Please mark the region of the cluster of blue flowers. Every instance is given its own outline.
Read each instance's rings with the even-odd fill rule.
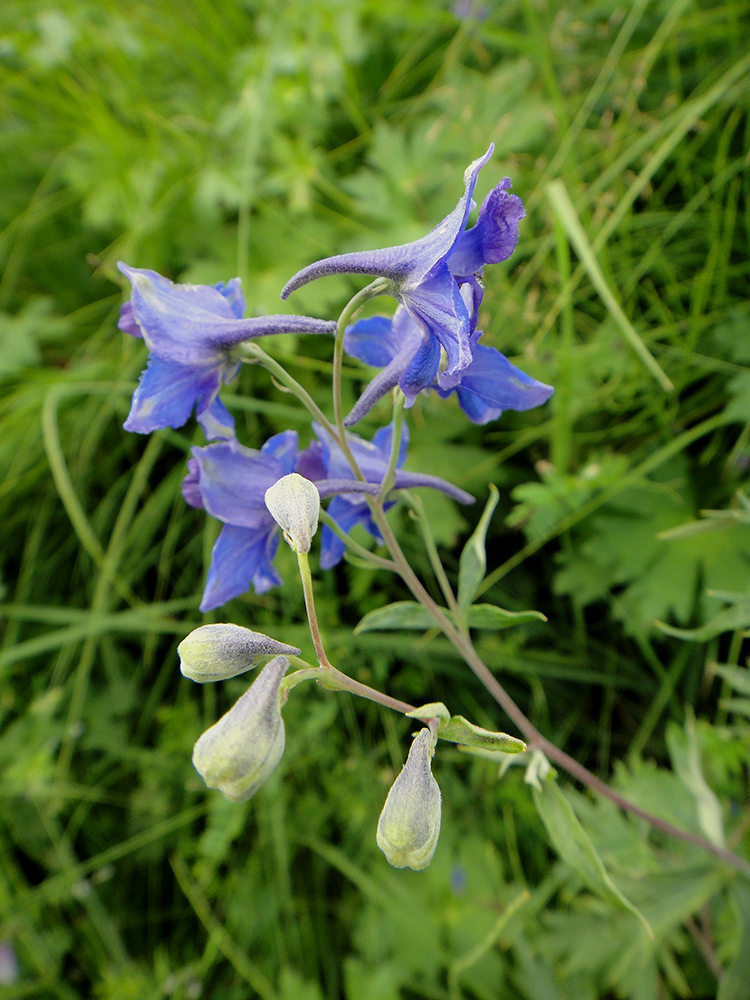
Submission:
[[[340,443],[322,425],[312,425],[316,437],[300,452],[297,432],[287,431],[270,438],[258,452],[238,442],[232,417],[218,393],[238,374],[242,343],[279,333],[334,334],[337,324],[309,317],[286,314],[247,319],[239,279],[212,286],[175,284],[154,271],[118,265],[133,285],[130,300],[122,307],[119,329],[146,342],[150,358],[134,394],[125,429],[142,433],[184,425],[194,411],[207,439],[207,446],[193,448],[182,490],[185,501],[219,519],[224,525],[214,548],[201,609],[214,609],[253,586],[259,594],[282,582],[272,563],[279,543],[278,527],[263,502],[268,487],[294,471],[315,483],[322,497],[332,497],[328,512],[345,533],[360,523],[379,541],[365,495],[377,493],[388,469],[393,428],[381,428],[370,441],[348,432],[347,445],[359,464],[364,480],[355,479]],[[385,290],[400,303],[391,318],[377,316],[355,322],[345,333],[344,348],[351,356],[382,370],[371,380],[344,423],[353,426],[388,392],[397,386],[403,391],[406,407],[413,405],[419,393],[433,389],[443,397],[455,392],[467,417],[479,425],[498,418],[505,409],[525,410],[545,402],[553,388],[530,378],[494,348],[479,343],[482,333],[477,329],[484,266],[507,259],[515,248],[523,207],[506,178],[485,197],[474,226],[466,228],[478,174],[493,154],[493,146],[465,170],[465,191],[454,210],[426,236],[410,244],[336,256],[313,263],[294,276],[283,289],[282,299],[310,280],[336,273],[363,274],[385,279]],[[472,497],[440,478],[403,471],[409,434],[403,433],[393,489],[432,486],[467,504]],[[334,567],[344,555],[344,542],[326,526],[322,534],[321,567]]]

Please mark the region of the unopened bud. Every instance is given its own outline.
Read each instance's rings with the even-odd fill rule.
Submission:
[[[217,723],[201,735],[194,747],[193,764],[209,787],[220,789],[229,801],[240,802],[248,800],[276,767],[284,751],[285,734],[281,711],[281,684],[290,662],[281,655],[268,663],[248,690]]]
[[[265,503],[272,516],[282,528],[285,540],[295,552],[305,553],[309,552],[312,538],[317,530],[320,507],[320,495],[315,484],[295,472],[280,479],[265,492]]]
[[[192,632],[176,647],[180,660],[180,668],[183,675],[199,683],[218,681],[233,677],[266,663],[273,657],[280,655],[292,656],[300,654],[300,649],[284,644],[265,635],[230,623],[203,625]]]
[[[415,870],[425,869],[432,859],[438,840],[441,818],[441,792],[431,772],[431,762],[434,751],[435,738],[429,729],[425,728],[414,739],[406,763],[390,790],[379,819],[377,830],[377,843],[391,865],[398,868],[409,867]]]

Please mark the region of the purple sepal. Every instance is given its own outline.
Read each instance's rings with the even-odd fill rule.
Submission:
[[[250,529],[225,524],[213,548],[211,562],[200,610],[206,612],[224,604],[248,590],[251,582],[257,594],[261,594],[283,582],[272,564],[279,542],[279,533],[262,534]]]
[[[473,496],[460,488],[439,477],[426,474],[397,471],[394,489],[407,489],[423,487],[428,487],[444,493],[464,505],[474,504],[475,500]]]
[[[376,541],[381,542],[379,532],[371,517],[369,509],[365,501],[353,502],[343,497],[335,497],[328,506],[328,513],[345,533],[349,534],[358,523],[362,523]],[[328,526],[324,524],[321,537],[321,548],[320,565],[322,569],[331,569],[340,562],[346,550],[346,545]]]
[[[197,413],[197,419],[201,426],[208,441],[220,440],[229,441],[235,439],[235,424],[234,419],[218,395],[206,410]]]
[[[479,344],[475,349],[474,359],[462,376],[460,384],[455,388],[461,407],[470,419],[477,424],[484,424],[499,417],[505,409],[521,411],[530,409],[545,403],[553,393],[553,388],[529,376],[514,365],[496,349]],[[447,396],[451,390],[446,391],[438,388],[440,395]]]
[[[186,502],[191,506],[197,509],[204,509],[203,501],[200,488],[200,468],[198,462],[192,457],[187,460],[188,473],[184,478],[181,485],[181,493]]]
[[[177,428],[185,425],[195,405],[199,412],[208,407],[218,391],[222,376],[221,370],[212,362],[201,365],[181,365],[152,354],[133,395],[130,412],[123,426],[126,431],[145,433],[167,427]]]
[[[130,301],[128,301],[121,306],[120,314],[117,326],[123,332],[136,338],[143,339],[143,334],[135,319]]]
[[[204,447],[194,447],[191,451],[199,470],[201,495],[205,509],[213,516],[230,525],[255,529],[268,528],[276,524],[265,506],[265,493],[274,483],[292,470],[296,454],[297,432],[287,431],[270,439],[258,453],[232,442],[217,442]],[[281,460],[272,453],[275,447],[281,454]],[[294,458],[289,452],[294,448]]]
[[[313,426],[319,440],[300,453],[295,471],[314,481],[322,497],[333,496],[327,512],[347,534],[357,524],[361,524],[378,541],[382,540],[363,494],[377,495],[387,472],[393,439],[393,424],[378,429],[371,442],[353,434],[346,435],[349,445],[367,482],[352,480],[348,463],[340,448],[324,428],[315,422]],[[406,459],[408,442],[408,427],[403,425],[394,489],[428,487],[440,490],[462,503],[474,503],[474,497],[436,476],[405,472],[400,469]],[[321,567],[327,569],[337,564],[344,554],[345,544],[324,524],[321,545]]]

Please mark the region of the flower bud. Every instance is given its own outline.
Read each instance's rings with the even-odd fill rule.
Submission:
[[[280,655],[298,655],[301,649],[284,644],[265,635],[230,623],[204,625],[191,632],[177,647],[182,675],[200,683],[223,680],[236,676],[265,663],[272,657]]]
[[[290,662],[282,655],[268,662],[251,686],[219,721],[200,736],[194,747],[192,761],[209,788],[219,788],[230,801],[241,802],[249,799],[276,767],[283,753],[285,742],[284,724],[281,715],[281,684]]]
[[[265,503],[272,516],[282,528],[285,540],[295,552],[305,553],[309,552],[312,538],[317,530],[320,507],[320,495],[316,485],[296,472],[282,477],[265,492]]]
[[[379,819],[377,830],[377,843],[391,865],[398,868],[409,867],[415,870],[421,870],[427,867],[433,856],[439,835],[441,818],[441,792],[431,772],[431,760],[434,753],[435,736],[425,727],[414,739],[405,765],[390,790]]]

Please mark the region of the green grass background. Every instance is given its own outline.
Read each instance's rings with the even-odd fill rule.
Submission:
[[[241,680],[202,690],[179,676],[175,644],[203,620],[235,620],[312,651],[290,551],[279,553],[284,586],[259,598],[251,592],[205,619],[196,611],[216,527],[178,494],[193,425],[143,438],[121,431],[145,348],[115,329],[124,291],[116,260],[194,282],[242,277],[250,316],[287,309],[332,318],[361,283],[343,276],[314,283],[281,305],[277,293],[295,269],[323,255],[414,240],[434,225],[459,199],[463,168],[494,142],[496,155],[480,176],[478,199],[507,174],[528,209],[513,259],[488,271],[481,323],[488,341],[557,391],[547,407],[477,428],[450,402],[425,397],[412,410],[409,469],[444,472],[481,500],[474,511],[425,495],[433,533],[451,575],[493,481],[502,496],[488,536],[487,600],[511,609],[538,608],[549,622],[476,637],[481,654],[542,731],[647,809],[749,856],[750,681],[742,650],[750,618],[750,518],[745,497],[750,466],[750,116],[750,31],[747,3],[697,0],[484,0],[463,20],[445,3],[381,0],[188,0],[183,5],[141,0],[7,0],[0,12],[0,512],[3,526],[0,673],[0,937],[18,961],[0,998],[367,1000],[580,1000],[750,996],[750,892],[747,881],[699,850],[661,836],[567,786],[566,794],[613,879],[649,920],[654,937],[546,836],[518,767],[498,781],[497,766],[442,745],[434,766],[444,797],[443,834],[426,873],[391,870],[374,844],[377,814],[409,744],[405,720],[345,696],[299,687],[286,706],[287,751],[277,772],[249,804],[235,806],[205,789],[189,763],[193,741],[244,689]],[[427,633],[352,633],[363,613],[407,595],[388,575],[345,565],[315,578],[328,654],[349,673],[414,703],[439,700],[490,729],[509,725],[446,641]],[[259,370],[247,368],[228,399],[247,445],[292,426],[308,439],[306,416]],[[329,404],[330,345],[285,336],[270,348],[324,407]],[[394,510],[392,521],[418,572],[430,576],[409,517]],[[346,370],[345,395],[352,402],[366,373]],[[366,435],[389,418],[385,406],[359,429]]]

